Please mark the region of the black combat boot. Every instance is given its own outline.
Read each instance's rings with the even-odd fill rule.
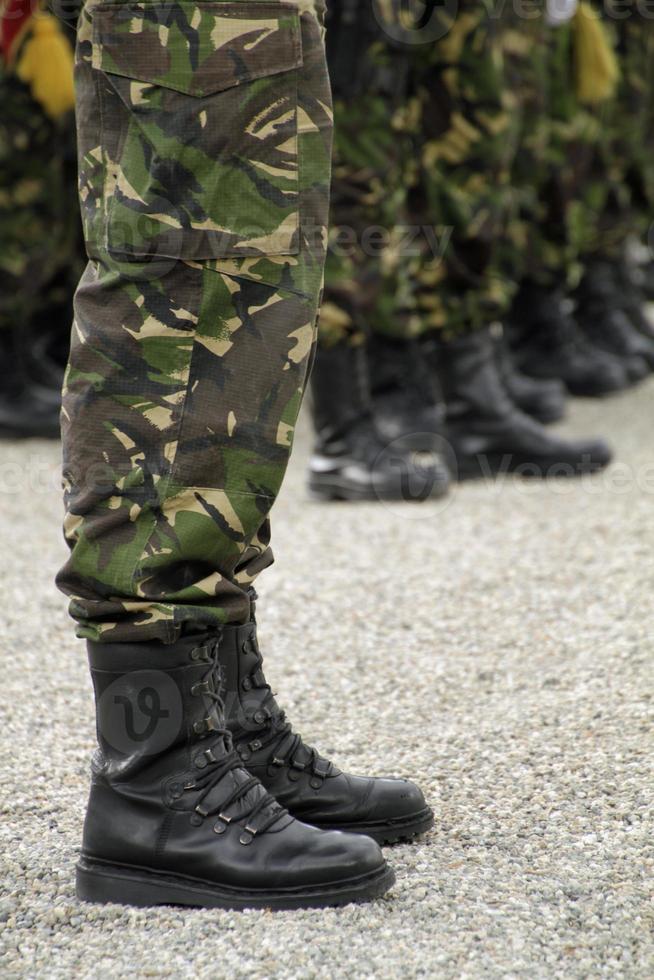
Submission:
[[[313,495],[330,500],[369,500],[422,501],[446,493],[450,480],[438,455],[430,451],[417,452],[402,439],[388,443],[380,436],[373,414],[365,350],[361,347],[339,344],[318,350],[311,379],[311,400],[317,441],[309,466],[309,488]]]
[[[648,310],[649,299],[644,290],[638,267],[634,267],[626,258],[616,264],[615,269],[616,284],[620,294],[620,305],[635,328],[647,338],[650,343],[654,341],[654,319],[650,314]]]
[[[493,337],[496,361],[502,381],[510,397],[520,410],[543,424],[550,424],[564,418],[566,411],[566,389],[562,382],[557,378],[537,379],[524,374],[517,368],[512,354],[502,332]]]
[[[242,763],[294,817],[313,826],[367,835],[384,844],[408,839],[426,831],[433,825],[433,815],[418,787],[404,779],[362,777],[345,774],[306,743],[292,728],[265,678],[257,638],[253,594],[251,623],[226,628],[219,652],[225,686],[226,719]]]
[[[508,326],[508,338],[517,367],[527,375],[537,378],[560,379],[571,394],[584,397],[599,397],[625,389],[629,386],[631,379],[622,361],[593,345],[579,327],[571,311],[573,304],[561,294],[526,281],[521,287],[512,308]]]
[[[459,479],[511,472],[533,477],[572,476],[601,469],[610,462],[611,452],[603,440],[570,441],[551,434],[538,422],[521,411],[510,397],[501,379],[494,353],[492,338],[487,330],[452,340],[435,342],[433,358],[446,400],[449,438],[456,458]]]
[[[245,768],[232,747],[221,700],[218,656],[222,639],[219,632],[208,636],[182,639],[174,644],[88,644],[96,700],[100,749],[95,758],[81,854],[77,868],[77,894],[83,900],[141,905],[174,904],[238,909],[258,907],[285,909],[337,905],[381,896],[395,879],[376,843],[368,838],[318,830],[294,819]],[[226,630],[229,644],[234,631]]]
[[[631,302],[625,298],[622,292],[616,267],[612,262],[598,260],[588,264],[584,275],[575,295],[577,319],[591,341],[597,346],[622,359],[633,381],[640,380],[654,369],[654,341],[639,331],[627,312]]]
[[[0,331],[0,437],[21,438],[60,438],[60,391],[36,382],[28,375],[21,351],[13,330],[7,328]]]
[[[434,378],[427,366],[424,355],[416,340],[397,340],[375,332],[370,335],[366,348],[375,421],[382,438],[388,442],[398,439],[410,439],[412,435],[417,434],[416,449],[424,448],[424,435],[433,436],[434,449],[438,449],[444,436],[445,420],[445,408],[442,397]]]
[[[654,303],[654,261],[648,260],[643,263],[638,264],[633,271],[633,275],[642,296],[645,302]],[[646,253],[649,254],[649,248]]]

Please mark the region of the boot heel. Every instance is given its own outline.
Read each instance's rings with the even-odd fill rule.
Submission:
[[[155,881],[148,882],[127,872],[93,865],[81,858],[76,867],[76,894],[79,901],[104,904],[117,904],[141,907],[175,903],[177,896],[173,896],[171,888]]]

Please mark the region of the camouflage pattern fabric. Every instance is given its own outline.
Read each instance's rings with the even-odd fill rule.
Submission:
[[[654,11],[634,0],[605,0],[598,8],[604,13],[607,26],[612,36],[620,62],[621,80],[616,98],[598,110],[599,135],[595,157],[581,200],[588,216],[584,248],[588,258],[599,255],[618,259],[629,234],[649,235],[654,207]]]
[[[184,630],[224,621],[245,621],[249,611],[247,587],[271,561],[269,514],[285,472],[314,345],[325,252],[332,121],[322,33],[322,8],[308,1],[170,2],[86,3],[80,20],[77,61],[80,191],[90,262],[79,286],[63,409],[66,538],[72,553],[57,582],[69,596],[79,635],[102,641],[173,640]]]
[[[502,250],[504,273],[507,278],[528,279],[544,287],[561,288],[577,286],[582,271],[581,254],[588,236],[592,218],[584,199],[601,132],[598,109],[581,106],[575,92],[573,31],[569,22],[556,26],[546,27],[539,39],[534,32],[528,55],[518,68],[524,95],[524,128],[512,172],[515,201]]]
[[[444,243],[444,251],[435,251],[422,235],[422,254],[404,265],[415,290],[414,316],[410,319],[412,334],[438,330],[448,337],[476,330],[501,317],[509,304],[515,286],[513,280],[502,274],[501,245],[513,204],[512,170],[522,130],[521,88],[513,80],[516,63],[521,65],[533,47],[533,21],[518,17],[511,4],[495,10],[493,4],[461,0],[449,14],[447,4],[434,4],[431,16],[441,26],[435,43],[417,46],[412,61],[411,117],[415,120],[414,157],[418,162],[409,197],[409,222],[413,227],[432,226],[432,240]]]
[[[383,8],[386,20],[377,12],[376,33],[367,45],[356,44],[358,68],[349,71],[336,49],[330,66],[336,95],[336,147],[332,201],[332,242],[343,228],[354,231],[355,250],[344,256],[332,248],[328,258],[324,307],[321,319],[321,340],[326,343],[371,329],[402,338],[437,330],[453,335],[481,328],[507,311],[516,281],[505,273],[507,223],[517,208],[512,169],[522,134],[524,105],[521,81],[537,44],[542,40],[543,20],[519,17],[511,6],[469,1],[434,3],[427,6],[422,25],[402,43],[393,27],[400,16]],[[354,72],[362,73],[366,84],[357,88],[349,80]],[[373,232],[374,249],[363,248],[365,230]],[[365,3],[356,4],[356,18],[364,17]],[[348,8],[347,0],[340,0],[335,9]]]
[[[403,234],[402,223],[406,216],[406,169],[411,149],[406,114],[408,99],[409,49],[393,42],[390,30],[397,16],[392,8],[375,7],[367,0],[336,0],[329,5],[327,24],[327,54],[334,99],[335,134],[330,217],[330,233],[319,335],[321,347],[341,342],[360,344],[369,329],[393,329],[398,315],[397,302],[400,257],[397,245]]]
[[[51,317],[55,311],[69,303],[83,267],[80,243],[81,233],[76,197],[74,121],[72,115],[57,121],[50,119],[32,96],[28,87],[0,65],[0,95],[2,106],[0,117],[0,316],[0,330],[21,330],[36,316],[40,318],[39,332],[49,328]]]

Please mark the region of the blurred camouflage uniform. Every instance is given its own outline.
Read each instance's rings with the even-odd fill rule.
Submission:
[[[593,166],[584,190],[583,200],[589,219],[584,245],[588,258],[596,255],[619,258],[626,239],[635,232],[646,237],[649,230],[654,204],[654,11],[634,0],[606,0],[598,7],[605,14],[605,22],[613,38],[621,69],[620,85],[615,98],[598,109],[599,135]]]
[[[464,0],[460,3],[430,4],[421,22],[410,27],[393,8],[384,8],[385,26],[381,28],[379,10],[370,41],[353,43],[353,65],[347,65],[336,42],[328,50],[335,94],[336,147],[332,199],[332,240],[339,246],[338,228],[353,229],[356,246],[351,250],[333,247],[328,258],[321,336],[325,341],[340,331],[355,333],[364,322],[370,329],[403,338],[437,330],[455,334],[484,326],[507,310],[515,284],[503,272],[507,223],[516,206],[513,167],[523,123],[523,106],[519,83],[542,35],[542,23],[519,18],[509,6],[493,12],[492,5]],[[363,229],[372,227],[386,244],[371,254],[362,245]],[[356,16],[361,20],[366,5],[352,1]],[[336,4],[342,20],[348,4]]]
[[[439,222],[445,248],[442,257],[425,251],[419,262],[407,267],[417,283],[415,329],[422,331],[437,329],[449,336],[478,329],[500,317],[509,304],[514,284],[501,273],[501,245],[514,202],[512,170],[522,130],[523,110],[519,71],[533,52],[533,22],[519,18],[510,5],[494,13],[491,4],[464,1],[448,27],[447,12],[434,10],[432,17],[443,20],[442,39],[432,46],[422,45],[414,59],[414,96],[419,106],[415,153],[421,163],[410,197],[412,224]]]
[[[0,90],[2,101],[0,120],[0,320],[0,329],[24,329],[31,320],[38,316],[37,331],[41,333],[53,329],[53,317],[62,316],[67,319],[66,334],[69,330],[71,297],[82,270],[81,230],[77,207],[74,121],[72,111],[53,119],[33,95],[28,84],[19,78],[14,69],[4,65],[0,49]]]
[[[541,35],[541,43],[532,45],[529,57],[524,60],[521,70],[525,94],[524,129],[519,151],[516,155],[512,177],[516,199],[505,242],[504,265],[505,275],[525,279],[551,289],[571,287],[577,284],[581,272],[580,253],[589,232],[589,214],[584,202],[588,179],[600,134],[600,125],[597,110],[580,104],[575,87],[574,71],[573,28],[569,22],[547,27]]]
[[[330,217],[330,246],[327,256],[324,299],[320,318],[320,342],[328,348],[343,339],[357,345],[363,338],[369,326],[380,330],[386,317],[391,330],[396,317],[398,257],[394,248],[406,211],[406,170],[409,151],[406,111],[408,100],[409,51],[393,41],[390,33],[395,15],[390,4],[373,6],[368,0],[337,0],[329,6],[327,22],[327,55],[334,98],[335,129]],[[385,18],[387,31],[381,26]]]
[[[184,627],[248,619],[247,585],[272,561],[268,515],[285,472],[312,352],[325,249],[331,138],[331,109],[321,30],[322,7],[303,0],[295,4],[263,2],[199,4],[174,1],[139,5],[86,3],[78,31],[77,72],[81,202],[90,261],[79,287],[63,410],[66,537],[72,553],[57,582],[70,596],[80,635],[107,641],[174,640]]]

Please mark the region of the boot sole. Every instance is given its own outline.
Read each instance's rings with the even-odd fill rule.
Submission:
[[[624,380],[617,380],[611,383],[598,384],[596,380],[590,380],[586,383],[573,381],[552,373],[541,374],[524,369],[525,373],[536,380],[559,380],[563,383],[568,394],[575,397],[590,398],[604,398],[615,394],[631,387],[631,380],[625,375]]]
[[[308,489],[311,499],[318,501],[365,502],[378,502],[421,503],[430,500],[439,499],[446,496],[450,488],[450,481],[435,481],[426,495],[419,494],[416,498],[408,499],[398,492],[377,492],[370,488],[362,489],[334,481],[320,484],[308,483]]]
[[[395,820],[364,823],[358,823],[338,825],[326,825],[311,823],[321,829],[334,830],[365,835],[370,837],[381,845],[388,845],[408,841],[429,831],[434,826],[434,813],[429,807],[417,813],[410,816]]]
[[[330,907],[381,898],[395,883],[395,872],[385,863],[376,872],[320,886],[289,889],[251,890],[218,885],[208,881],[144,868],[107,863],[80,857],[76,869],[76,891],[78,900],[95,903],[109,903],[143,907],[165,905],[238,910],[251,909],[283,910]]]
[[[499,475],[507,475],[522,470],[519,475],[529,479],[544,479],[550,476],[549,470],[555,469],[551,475],[557,478],[568,479],[601,471],[609,464],[610,460],[584,463],[580,466],[553,458],[537,462],[532,458],[508,454],[502,455],[485,455],[481,457],[459,459],[457,476],[460,481],[471,479],[481,479]],[[539,472],[533,470],[538,466]]]

